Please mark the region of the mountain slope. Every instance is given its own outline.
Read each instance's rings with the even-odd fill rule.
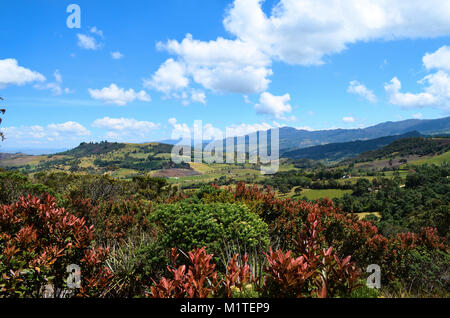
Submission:
[[[422,134],[429,134],[446,133],[450,132],[450,117],[440,118],[441,119],[425,120],[413,119],[396,122],[387,122],[361,129],[343,129],[323,130],[315,131],[299,130],[289,127],[284,127],[280,128],[280,151],[285,152],[297,149],[330,143],[339,143],[360,140],[366,140],[395,135],[401,135],[413,131],[417,131]]]
[[[283,153],[282,157],[294,159],[308,159],[321,160],[326,159],[329,161],[335,161],[355,156],[361,153],[381,148],[391,143],[396,140],[408,137],[417,136],[421,136],[421,133],[415,131],[401,135],[390,136],[367,140],[363,140],[341,143],[333,143],[294,150]]]
[[[450,150],[450,138],[434,138],[412,137],[410,138],[405,138],[397,140],[386,146],[378,149],[361,153],[354,161],[360,162],[377,160],[386,158],[405,157],[415,156],[420,157],[433,155],[432,156],[440,155]]]

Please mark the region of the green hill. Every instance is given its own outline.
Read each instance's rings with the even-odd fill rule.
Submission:
[[[172,145],[157,143],[138,144],[120,143],[112,143],[104,141],[99,143],[82,143],[76,148],[63,152],[52,155],[47,155],[35,156],[19,154],[12,156],[4,156],[0,163],[0,167],[15,170],[21,170],[26,172],[33,173],[45,170],[54,170],[103,174],[107,173],[120,178],[127,178],[136,175],[158,170],[173,168],[190,170],[189,164],[176,164],[171,161],[171,154]]]
[[[294,159],[309,159],[318,160],[337,161],[346,158],[354,157],[361,153],[381,148],[390,144],[395,141],[406,137],[417,136],[421,136],[420,132],[414,131],[416,132],[411,132],[401,135],[389,136],[368,140],[364,140],[341,143],[334,143],[310,147],[287,152],[283,153],[282,157]]]
[[[436,137],[434,138],[430,137],[426,138],[422,137],[412,137],[410,138],[405,138],[395,141],[388,145],[380,149],[369,151],[361,154],[354,160],[357,162],[361,162],[377,160],[387,158],[408,157],[415,156],[419,157],[430,156],[436,156],[450,150],[450,138],[444,137]]]

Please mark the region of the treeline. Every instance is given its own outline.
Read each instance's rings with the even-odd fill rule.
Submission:
[[[381,218],[376,224],[384,235],[407,231],[416,231],[423,226],[431,226],[437,228],[440,235],[449,238],[450,218],[450,185],[448,177],[450,173],[450,166],[423,165],[416,168],[407,175],[405,181],[397,174],[392,178],[385,178],[381,177],[375,178],[371,181],[365,178],[359,179],[353,188],[352,194],[347,194],[340,198],[334,199],[335,203],[344,211],[353,212],[380,212]]]
[[[267,185],[282,192],[287,193],[294,187],[298,187],[316,189],[350,189],[351,185],[350,182],[339,182],[337,181],[348,175],[346,171],[341,169],[319,169],[321,170],[305,171],[291,171],[279,172],[268,178],[258,181],[257,182],[263,185]]]

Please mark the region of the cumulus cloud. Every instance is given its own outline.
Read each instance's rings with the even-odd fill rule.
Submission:
[[[368,100],[369,102],[374,103],[378,100],[372,90],[369,90],[365,85],[360,83],[357,81],[351,81],[347,90],[347,92],[358,95]]]
[[[78,33],[77,35],[78,41],[77,45],[83,49],[90,50],[96,50],[100,48],[101,46],[96,40],[94,37],[83,34]]]
[[[423,58],[423,64],[427,70],[433,70],[436,72],[427,75],[417,82],[424,87],[423,91],[418,93],[401,92],[402,85],[399,79],[395,77],[388,83],[385,84],[385,90],[388,95],[390,103],[396,105],[407,108],[433,107],[442,109],[446,111],[450,111],[450,49],[448,46],[444,46],[432,53],[427,53]]]
[[[168,95],[174,92],[187,87],[189,83],[189,80],[186,76],[186,72],[185,67],[183,63],[177,62],[172,59],[168,59],[163,63],[150,79],[145,79],[143,85],[147,88],[151,88],[164,93],[164,94]]]
[[[397,105],[404,107],[410,107],[414,108],[417,107],[432,106],[436,101],[435,97],[431,94],[427,92],[417,93],[419,94],[407,93],[400,93],[401,87],[401,83],[397,77],[394,77],[390,82],[385,84],[385,89],[389,97],[389,103]]]
[[[401,0],[356,0],[334,1],[298,0],[280,0],[272,10],[270,16],[266,16],[262,9],[262,0],[235,0],[224,20],[225,28],[239,39],[257,47],[262,51],[276,59],[291,64],[309,65],[314,64],[322,64],[325,56],[340,52],[346,48],[348,44],[379,39],[390,40],[394,39],[445,36],[450,34],[450,3],[445,0],[436,0],[425,3],[420,0],[405,1]]]
[[[179,77],[185,88],[189,81],[214,92],[240,93],[244,94],[261,93],[267,90],[270,83],[273,62],[278,61],[295,65],[319,65],[324,63],[327,57],[345,50],[349,44],[360,42],[378,40],[391,40],[409,38],[426,38],[450,35],[450,2],[446,0],[436,0],[425,3],[420,0],[405,1],[401,0],[349,0],[345,1],[287,0],[279,0],[268,14],[262,10],[262,0],[235,0],[225,13],[223,24],[231,38],[218,37],[214,40],[206,41],[197,40],[189,33],[181,41],[172,39],[165,42],[158,42],[157,47],[177,57],[171,62],[176,63],[184,70]],[[155,86],[152,88],[167,90],[173,83],[169,80],[168,85]],[[373,102],[374,98],[368,89],[363,95]]]
[[[92,127],[106,129],[107,131],[106,136],[111,139],[120,140],[146,140],[144,139],[150,140],[151,138],[150,133],[159,127],[161,125],[148,121],[138,121],[134,119],[130,118],[115,118],[106,117],[96,120],[92,123]]]
[[[171,59],[166,60],[152,76],[152,78],[144,79],[143,84],[145,88],[157,90],[158,91],[164,93],[164,98],[172,98],[181,100],[184,106],[192,102],[206,104],[206,95],[204,91],[196,89],[188,89],[189,83],[188,72],[184,63],[178,62],[170,58]]]
[[[79,136],[83,136],[90,135],[90,132],[85,127],[80,124],[76,122],[70,121],[67,122],[59,124],[52,124],[48,125],[48,130],[57,135],[64,134],[72,134],[72,133]]]
[[[111,56],[112,58],[117,60],[123,58],[124,56],[121,52],[117,51],[113,52],[111,52]]]
[[[192,35],[188,34],[181,42],[174,40],[170,40],[166,43],[158,43],[158,49],[165,50],[179,57],[179,63],[183,65],[183,74],[185,78],[188,76],[192,78],[194,82],[212,91],[221,92],[241,93],[245,94],[259,92],[265,90],[270,82],[267,77],[272,75],[272,71],[269,67],[271,63],[269,58],[252,45],[239,40],[230,40],[219,37],[217,40],[206,42],[193,39]]]
[[[428,70],[433,69],[439,69],[444,70],[450,72],[450,47],[448,46],[443,46],[433,53],[427,53],[423,58],[423,63],[424,65]]]
[[[285,119],[284,114],[291,112],[292,108],[289,103],[290,99],[290,95],[286,94],[281,96],[276,96],[271,94],[267,92],[263,92],[260,96],[259,103],[255,105],[255,109],[257,113],[270,115],[278,119]]]
[[[23,85],[32,82],[42,82],[47,79],[41,74],[37,72],[18,65],[18,60],[9,58],[10,59],[6,59],[0,60],[0,88],[4,88],[8,85]]]
[[[151,100],[150,96],[143,90],[136,92],[131,88],[125,91],[123,88],[119,88],[116,84],[112,83],[109,87],[105,87],[101,89],[88,89],[91,97],[98,100],[101,100],[108,104],[114,104],[118,105],[123,106],[130,102],[137,100],[146,102],[150,102]]]
[[[171,138],[174,139],[181,139],[179,138],[187,139],[191,139],[192,137],[192,133],[190,128],[187,124],[183,123],[178,123],[176,118],[171,118],[167,121],[172,127],[172,131]]]
[[[261,123],[250,124],[244,123],[227,126],[223,129],[219,129],[210,123],[206,123],[202,125],[203,140],[208,140],[219,139],[227,137],[231,137],[242,136],[257,132],[258,131],[265,131],[275,127],[280,127],[280,125],[274,122],[271,124],[265,122]],[[193,127],[191,127],[185,123],[179,123],[176,118],[171,118],[167,121],[172,127],[173,130],[171,138],[175,139],[182,138],[193,138]]]
[[[70,121],[64,123],[50,124],[46,126],[36,125],[31,126],[9,127],[3,128],[2,130],[7,137],[7,144],[13,145],[24,144],[43,144],[57,140],[61,141],[74,140],[78,138],[88,136],[90,135],[90,131],[82,125],[76,122]]]

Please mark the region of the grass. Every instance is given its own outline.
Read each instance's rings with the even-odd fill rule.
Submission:
[[[314,200],[318,199],[329,198],[330,199],[343,197],[346,194],[351,194],[352,190],[330,189],[303,189],[300,193],[296,195],[298,197],[296,198],[301,198],[305,197],[309,200]]]
[[[365,218],[368,215],[374,215],[378,217],[379,218],[381,218],[381,214],[378,212],[363,212],[359,213],[354,213],[357,214],[359,219],[361,220]]]
[[[450,151],[449,151],[440,155],[426,158],[424,158],[408,162],[411,165],[433,164],[439,165],[450,162]]]

